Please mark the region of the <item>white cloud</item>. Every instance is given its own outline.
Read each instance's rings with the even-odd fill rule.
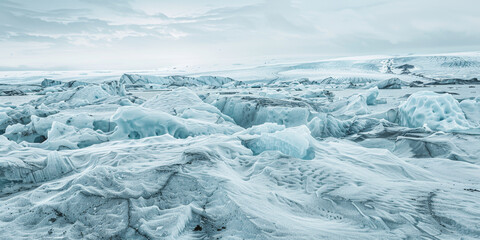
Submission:
[[[314,56],[318,57],[375,54],[411,53],[478,50],[480,43],[480,18],[476,12],[480,7],[480,2],[473,0],[443,1],[423,0],[347,0],[327,1],[305,0],[268,0],[226,1],[220,0],[198,1],[190,0],[170,1],[134,0],[98,1],[94,0],[30,0],[15,2],[3,0],[0,4],[0,43],[2,56],[0,66],[7,67],[30,66],[35,68],[60,66],[74,68],[155,68],[167,65],[236,62],[251,59],[260,62],[270,58]]]

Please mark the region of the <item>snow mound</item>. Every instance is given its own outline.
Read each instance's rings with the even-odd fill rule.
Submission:
[[[421,91],[413,94],[408,98],[406,102],[399,106],[399,122],[401,125],[414,128],[419,127],[426,127],[432,130],[450,132],[448,131],[465,130],[470,128],[473,126],[468,121],[457,100],[456,100],[449,94],[439,94],[429,91]]]

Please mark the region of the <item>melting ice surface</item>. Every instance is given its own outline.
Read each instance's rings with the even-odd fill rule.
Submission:
[[[76,80],[66,77],[43,80],[44,73],[36,77],[6,75],[1,86],[0,109],[0,239],[480,239],[480,104],[478,75],[480,68],[480,57],[474,54],[466,56],[423,56],[386,59],[340,60],[304,64],[265,66],[259,68],[179,75],[129,74],[105,77],[84,75]]]

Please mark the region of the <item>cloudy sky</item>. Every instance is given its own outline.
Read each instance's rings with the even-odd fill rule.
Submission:
[[[0,0],[0,70],[137,69],[155,69],[167,66],[263,62],[278,59],[300,58],[319,59],[332,57],[383,54],[437,53],[480,50],[480,1],[476,0],[317,0],[248,0],[236,1],[214,0],[113,0],[109,1],[81,0]]]

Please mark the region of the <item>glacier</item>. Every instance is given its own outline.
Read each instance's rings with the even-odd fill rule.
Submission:
[[[0,239],[480,239],[480,100],[477,80],[480,55],[473,53],[469,55],[404,56],[357,59],[342,59],[305,63],[270,65],[249,68],[194,72],[149,72],[59,73],[27,73],[0,77],[0,162]]]

